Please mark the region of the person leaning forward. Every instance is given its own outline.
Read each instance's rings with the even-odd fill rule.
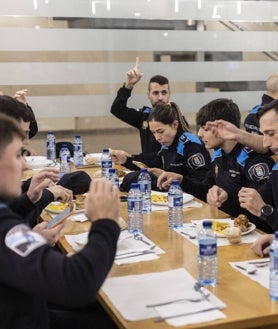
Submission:
[[[94,302],[97,294],[107,275],[113,263],[120,230],[118,222],[120,207],[119,192],[109,181],[101,180],[95,180],[91,183],[85,206],[85,214],[92,223],[88,236],[88,242],[81,251],[69,257],[65,256],[51,248],[42,236],[23,223],[22,219],[9,208],[9,201],[21,194],[21,178],[24,162],[22,155],[23,142],[25,135],[15,120],[0,114],[0,173],[0,261],[1,265],[0,276],[0,328],[33,329],[51,329],[48,318],[48,303],[52,303],[72,309],[86,306]],[[82,329],[87,327],[82,325]]]

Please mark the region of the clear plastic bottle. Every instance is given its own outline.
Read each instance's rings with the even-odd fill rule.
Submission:
[[[110,168],[108,174],[108,180],[111,181],[112,184],[118,188],[119,188],[119,178],[116,172],[116,169],[114,168]]]
[[[212,221],[208,220],[203,222],[203,228],[199,231],[198,236],[198,281],[203,285],[212,285],[216,284],[217,280],[217,237],[215,233],[212,228]]]
[[[46,139],[46,155],[47,159],[54,161],[56,160],[56,141],[54,133],[51,131],[50,130],[47,134]]]
[[[112,160],[110,154],[109,149],[103,149],[103,152],[101,158],[101,171],[102,177],[107,178],[108,178],[108,173],[110,168],[112,168]]]
[[[140,174],[139,174],[137,182],[138,182],[142,196],[143,204],[143,213],[150,213],[151,211],[151,178],[146,168],[144,168],[140,170]]]
[[[278,301],[278,231],[275,231],[275,237],[273,241],[270,246],[270,265],[269,284],[269,290],[270,298],[275,301]]]
[[[170,187],[168,191],[168,224],[169,228],[175,228],[182,227],[183,225],[183,192],[179,184],[178,180],[173,180]]]
[[[84,165],[83,148],[83,143],[82,139],[80,135],[76,135],[74,138],[73,146],[74,158],[74,165],[78,167],[78,166],[82,166]]]
[[[64,174],[69,173],[71,172],[70,161],[70,152],[66,144],[63,144],[60,151],[60,176],[61,178]]]
[[[138,183],[131,183],[129,192],[128,193],[127,203],[128,213],[128,232],[133,233],[141,233],[143,230],[143,222],[142,201],[142,197]]]

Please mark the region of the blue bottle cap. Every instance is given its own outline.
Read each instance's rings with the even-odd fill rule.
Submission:
[[[275,240],[278,240],[278,231],[275,231]]]
[[[203,223],[203,228],[211,228],[212,226],[212,221],[210,220],[207,220],[203,221],[202,225]]]
[[[103,149],[104,154],[105,153],[109,153],[109,149]]]
[[[147,171],[147,169],[145,168],[141,168],[140,172],[142,173],[146,173]]]
[[[109,173],[115,173],[115,168],[109,168]]]
[[[177,180],[173,180],[171,184],[172,185],[179,185],[179,181]]]

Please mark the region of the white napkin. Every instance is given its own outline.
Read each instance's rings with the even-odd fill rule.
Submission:
[[[69,217],[70,220],[74,222],[76,221],[77,222],[83,222],[88,220],[88,219],[84,213],[84,212],[83,208],[82,210],[78,210],[75,214]]]
[[[262,263],[262,264],[270,260],[268,259],[270,258],[257,259],[259,258],[247,261],[235,262],[230,262],[230,265],[236,270],[247,276],[251,279],[257,282],[267,289],[269,289],[269,263],[262,267],[260,266],[256,266],[256,264]],[[239,265],[245,268],[252,266],[252,267],[255,266],[257,270],[256,273],[252,274],[248,274],[247,272],[236,267],[235,264]]]
[[[152,260],[159,258],[158,254],[166,253],[158,247],[150,240],[142,234],[141,235],[144,241],[146,241],[148,244],[142,241],[134,239],[134,235],[130,233],[126,230],[123,230],[120,235],[117,246],[117,250],[115,258],[115,263],[118,265],[138,262]],[[145,254],[140,254],[145,252]]]
[[[75,250],[77,252],[81,250],[87,242],[88,240],[88,232],[86,232],[82,233],[73,235],[65,235],[65,237],[66,241],[70,244],[74,251]]]
[[[201,298],[200,293],[194,290],[194,284],[196,280],[183,268],[161,272],[125,276],[109,278],[108,277],[101,288],[124,318],[130,321],[136,321],[151,318],[155,318],[160,315],[172,314],[181,306],[183,313],[190,307],[197,311],[208,307],[218,306],[224,308],[226,305],[213,295],[209,295],[209,302],[194,303],[190,302],[171,304],[171,313],[168,307],[163,306],[157,307],[145,307],[149,304],[154,304],[181,298]],[[219,311],[210,311],[198,314],[198,322],[219,319],[217,318],[226,316]],[[195,316],[188,315],[170,320],[172,325],[190,323]]]
[[[183,209],[188,208],[198,208],[202,207],[202,203],[201,203],[193,200],[183,204]],[[158,205],[152,204],[152,211],[155,211],[168,210],[168,205]]]

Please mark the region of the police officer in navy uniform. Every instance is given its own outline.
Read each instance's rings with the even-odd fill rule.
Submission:
[[[192,183],[186,176],[178,177],[169,173],[164,173],[158,178],[158,187],[164,187],[170,184],[171,180],[178,178],[184,191],[190,193],[199,198],[235,217],[242,213],[247,214],[249,219],[261,229],[267,232],[272,232],[272,228],[266,223],[241,207],[238,198],[238,193],[241,187],[247,187],[258,188],[264,184],[269,178],[271,169],[274,163],[273,159],[267,155],[259,154],[248,148],[234,141],[223,140],[216,135],[213,128],[206,126],[206,122],[222,119],[232,123],[238,127],[240,126],[240,112],[236,104],[228,99],[216,99],[201,108],[197,113],[196,122],[199,127],[198,135],[205,144],[208,149],[214,149],[210,166],[207,176],[202,182],[196,182]]]
[[[247,131],[254,134],[261,134],[260,129],[259,120],[257,114],[261,107],[271,102],[275,99],[278,99],[278,73],[277,73],[270,75],[266,81],[266,93],[263,94],[261,104],[253,107],[248,114],[244,122],[244,126],[246,130]]]
[[[59,329],[86,328],[117,328],[107,316],[101,319],[101,313],[96,314],[96,318],[88,311],[86,315],[80,309],[94,310],[88,306],[93,305],[98,292],[113,264],[120,229],[118,223],[120,207],[119,192],[109,181],[101,180],[95,180],[91,184],[85,208],[86,215],[92,224],[88,236],[88,242],[80,252],[68,257],[56,251],[48,245],[43,236],[31,230],[29,226],[24,223],[21,217],[13,212],[9,207],[9,201],[21,195],[21,178],[25,163],[22,154],[23,142],[25,134],[14,120],[4,115],[0,115],[0,173],[0,261],[1,265],[0,278],[0,329],[12,328],[23,329],[39,329],[58,328],[53,326],[53,311],[50,324],[48,302],[67,309],[72,316],[65,326],[60,322]],[[101,320],[98,324],[95,319]]]
[[[139,64],[139,59],[137,56],[135,67],[127,72],[126,76],[126,80],[123,86],[119,89],[116,97],[111,107],[111,113],[119,119],[136,128],[139,130],[140,134],[141,147],[142,153],[152,153],[160,150],[161,146],[155,139],[149,129],[148,120],[149,115],[152,109],[146,106],[136,109],[127,107],[128,100],[131,95],[131,92],[135,84],[139,82],[143,75],[140,71]],[[168,103],[170,96],[170,88],[168,79],[166,77],[159,75],[155,75],[149,80],[147,95],[153,108],[157,102],[161,102]],[[188,123],[184,117],[184,119],[188,127]]]
[[[270,179],[261,187],[258,190],[250,188],[242,188],[239,193],[239,198],[241,206],[260,218],[269,225],[272,229],[274,231],[278,230],[278,163],[276,162],[272,169]],[[278,99],[276,99],[261,108],[258,113],[261,130],[263,134],[263,140],[264,146],[270,149],[274,155],[278,154],[278,112]]]
[[[152,177],[152,187],[155,188],[156,184],[156,176],[160,174],[163,170],[182,173],[191,180],[203,180],[209,168],[210,160],[210,155],[203,144],[198,137],[189,131],[183,119],[182,114],[177,104],[173,102],[167,104],[162,102],[156,104],[149,116],[148,120],[150,129],[155,138],[160,143],[161,149],[155,155],[143,153],[135,157],[149,167],[149,172],[154,174]],[[121,151],[111,150],[112,160],[132,170],[139,169],[132,163],[134,157],[121,156]],[[127,174],[124,180],[122,186],[124,190],[128,190],[128,183],[136,181],[137,177],[136,173]]]

